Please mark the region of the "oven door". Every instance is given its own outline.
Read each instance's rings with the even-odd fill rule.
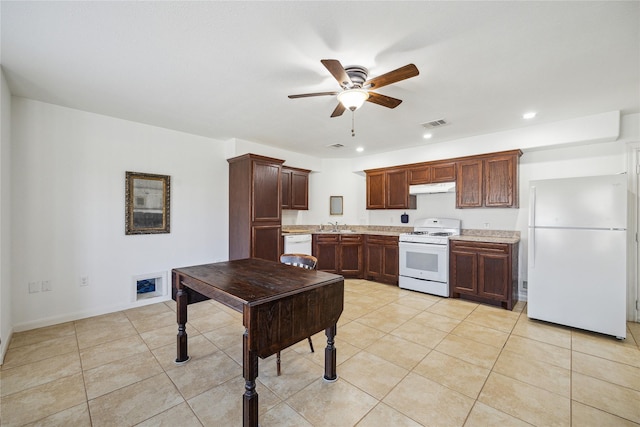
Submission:
[[[448,283],[448,272],[449,268],[448,261],[448,245],[442,245],[422,243],[399,242],[400,259],[399,272],[400,275],[425,280]]]

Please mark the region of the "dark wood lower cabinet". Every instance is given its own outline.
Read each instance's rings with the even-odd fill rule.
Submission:
[[[399,259],[398,236],[367,235],[365,247],[365,279],[385,283],[396,285],[398,284],[399,266]]]
[[[313,234],[313,254],[318,260],[317,269],[335,274],[339,274],[349,278],[363,278],[364,267],[363,256],[363,236],[359,234],[355,235],[333,234]]]
[[[364,267],[363,256],[363,235],[340,235],[340,274],[346,277],[363,278]]]
[[[340,266],[339,255],[340,235],[328,234],[314,234],[312,241],[312,253],[318,260],[316,269],[336,274],[339,274]]]
[[[251,258],[259,258],[274,261],[278,261],[283,249],[281,245],[282,239],[282,228],[280,224],[271,224],[267,225],[255,225],[251,227]]]
[[[450,297],[457,298],[461,297],[496,305],[500,305],[510,311],[518,300],[518,244],[452,240],[450,244]]]

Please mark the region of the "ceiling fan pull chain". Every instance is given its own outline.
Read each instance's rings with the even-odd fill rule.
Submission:
[[[352,137],[355,137],[355,110],[352,110],[352,127],[351,131],[352,133]]]

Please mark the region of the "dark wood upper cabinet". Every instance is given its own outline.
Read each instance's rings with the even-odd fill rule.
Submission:
[[[409,184],[414,185],[447,182],[451,182],[456,180],[456,162],[448,161],[444,162],[432,162],[427,164],[409,165],[408,170],[409,178]]]
[[[386,181],[385,183],[386,209],[405,209],[409,208],[408,170],[404,169],[393,169],[385,172],[385,177]]]
[[[367,209],[415,209],[415,196],[409,196],[409,171],[405,168],[391,168],[387,169],[366,171]]]
[[[468,161],[459,162],[457,166],[456,193],[456,208],[478,207],[482,207],[483,201],[483,160],[466,160]]]
[[[434,183],[447,182],[451,182],[456,180],[456,162],[440,162],[434,164],[430,166],[431,172],[431,182]]]
[[[281,176],[281,185],[282,205],[282,209],[290,209],[291,205],[291,180],[292,170],[282,167]]]
[[[282,181],[281,185],[282,199],[282,209],[303,210],[308,210],[308,186],[310,170],[301,169],[282,166]]]
[[[229,164],[229,259],[260,258],[277,261],[282,251],[281,226],[281,166],[284,161],[277,159],[251,154],[246,154],[228,160]]]
[[[386,198],[385,194],[386,190],[385,181],[385,171],[377,171],[375,172],[366,172],[367,209],[386,209]]]
[[[409,184],[412,185],[426,184],[431,183],[431,166],[419,166],[421,167],[411,168],[408,170],[409,176]]]
[[[519,203],[518,190],[518,156],[514,155],[505,155],[492,157],[485,160],[485,169],[484,173],[485,189],[485,196],[484,205],[488,207],[518,207]]]
[[[281,200],[280,179],[281,168],[280,164],[267,162],[259,159],[253,159],[251,166],[252,166],[253,190],[251,193],[252,205],[252,220],[255,222],[281,222]]]
[[[456,208],[494,207],[511,208],[517,208],[519,204],[518,187],[518,168],[519,158],[523,152],[519,150],[509,152],[497,153],[493,155],[478,156],[475,158],[458,162],[457,167],[456,192]]]

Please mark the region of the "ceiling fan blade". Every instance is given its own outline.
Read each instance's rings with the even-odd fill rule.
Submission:
[[[330,117],[337,117],[342,115],[346,109],[343,104],[339,102]]]
[[[292,95],[288,95],[288,98],[292,99],[299,98],[310,97],[319,96],[323,96],[336,95],[339,93],[334,91],[332,92],[328,92],[312,93],[302,94]]]
[[[376,77],[366,81],[364,84],[365,88],[368,84],[370,89],[378,88],[419,75],[419,72],[417,68],[414,64],[409,64],[405,66]]]
[[[341,87],[352,87],[353,84],[351,79],[342,65],[338,60],[330,59],[324,59],[320,61],[328,70],[333,76],[337,80]]]
[[[402,101],[402,100],[384,95],[369,91],[369,97],[366,101],[390,108],[394,108],[398,106]]]

